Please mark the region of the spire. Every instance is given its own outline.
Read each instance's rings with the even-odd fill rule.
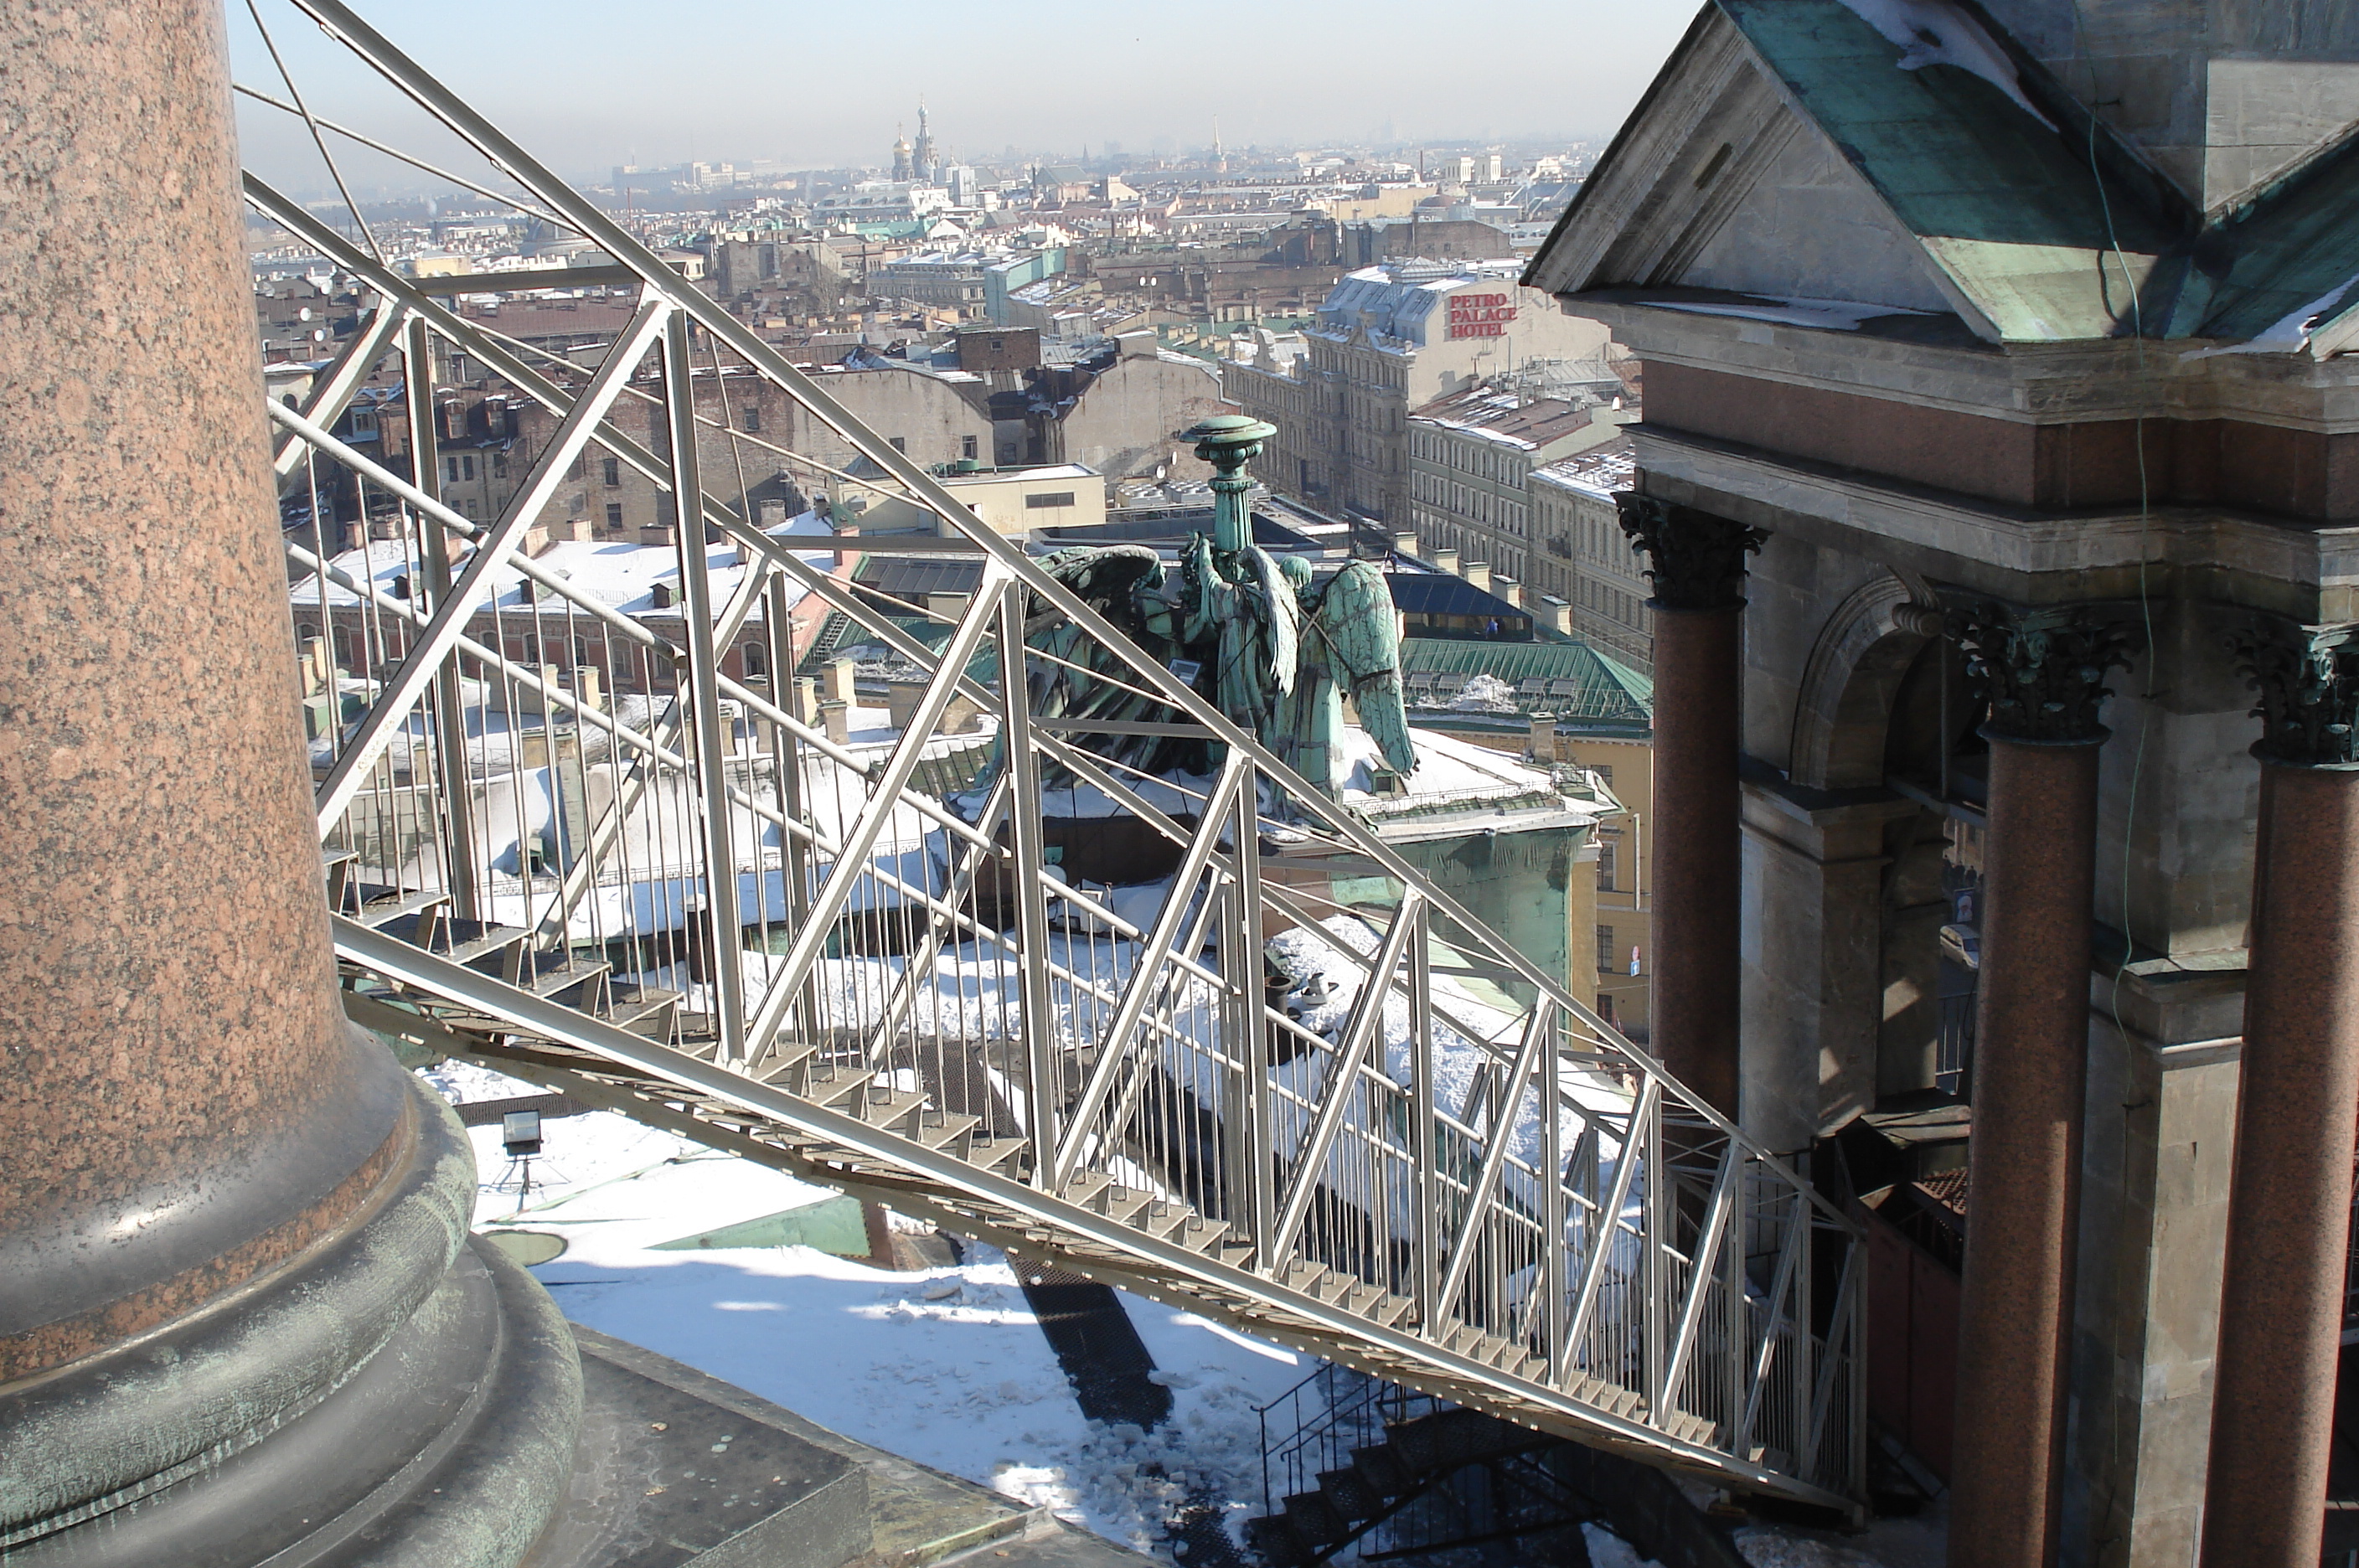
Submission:
[[[921,96],[918,107],[918,133],[911,158],[911,177],[921,182],[931,183],[937,180],[940,162],[936,154],[927,105]]]

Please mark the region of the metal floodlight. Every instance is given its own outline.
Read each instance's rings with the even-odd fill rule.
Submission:
[[[502,1123],[503,1149],[512,1159],[536,1155],[541,1151],[541,1116],[538,1110],[522,1110],[505,1113]]]

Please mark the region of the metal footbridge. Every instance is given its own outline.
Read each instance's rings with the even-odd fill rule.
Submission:
[[[462,1057],[1484,1412],[1735,1487],[1849,1510],[1864,1494],[1864,1247],[1856,1226],[1527,959],[962,505],[941,484],[341,4],[295,0],[301,12],[486,167],[466,178],[342,125],[288,78],[246,98],[295,117],[332,154],[403,157],[594,244],[630,292],[630,320],[591,365],[541,352],[386,264],[359,219],[335,225],[249,173],[252,205],[379,296],[350,346],[272,417],[331,913],[350,1015],[371,1029]],[[919,509],[981,579],[957,604],[889,606],[851,583],[842,540],[757,521],[752,474],[837,496],[889,496]],[[547,413],[549,430],[495,517],[446,504],[448,367],[458,355]],[[617,585],[557,508],[570,477],[611,461],[670,500],[679,551],[660,583]],[[1047,701],[1060,666],[1128,684],[1170,714],[1161,733],[1202,743],[1203,770],[1148,776],[1110,759],[1106,730]],[[1146,889],[1066,880],[1043,799],[1120,828],[1169,874]],[[893,678],[892,707],[819,704],[792,677],[822,629]],[[388,458],[348,419],[375,366],[397,360],[410,452]],[[832,465],[746,429],[755,396],[785,397],[858,458]],[[1334,983],[1325,1016],[1286,1006],[1271,958]],[[1044,626],[1079,627],[1053,657],[1026,644]],[[337,538],[339,506],[368,537]]]

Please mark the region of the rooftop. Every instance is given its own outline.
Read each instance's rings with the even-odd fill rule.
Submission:
[[[1447,395],[1419,408],[1408,416],[1412,420],[1526,451],[1534,451],[1592,424],[1594,407],[1555,397],[1535,398],[1512,391],[1480,386]]]
[[[1636,469],[1635,447],[1626,433],[1600,447],[1535,468],[1531,478],[1609,501],[1616,491],[1629,489],[1634,483]]]

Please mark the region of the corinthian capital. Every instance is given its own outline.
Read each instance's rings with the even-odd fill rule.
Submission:
[[[1652,564],[1646,574],[1654,585],[1656,606],[1670,610],[1712,610],[1743,606],[1746,554],[1759,551],[1767,536],[1764,531],[1690,507],[1681,506],[1634,492],[1615,494],[1621,526],[1635,550],[1645,550]]]
[[[2126,667],[2144,641],[2135,621],[2113,612],[2114,607],[2088,604],[2027,606],[1994,599],[1974,598],[1952,603],[1947,615],[1948,631],[1968,653],[1968,671],[1987,691],[1991,711],[1984,733],[1999,739],[2053,746],[2103,742],[2109,732],[2098,722],[2101,704],[2111,692],[2103,682],[2109,670]]]
[[[2260,702],[2251,712],[2263,720],[2263,736],[2252,749],[2257,757],[2282,765],[2316,768],[2359,768],[2359,624],[2306,625],[2271,615],[2256,615],[2228,641]]]

